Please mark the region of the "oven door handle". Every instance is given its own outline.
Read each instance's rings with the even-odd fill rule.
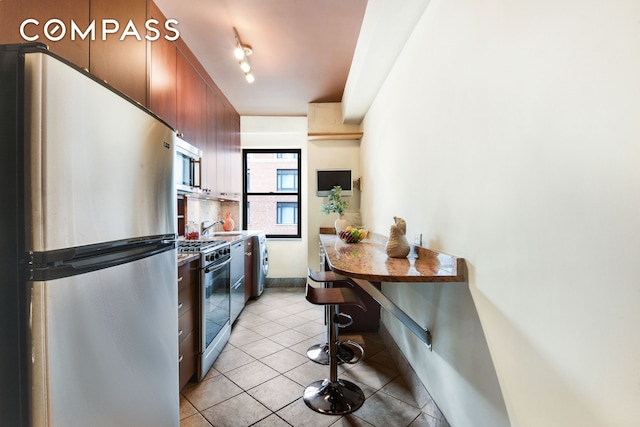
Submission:
[[[238,280],[232,287],[232,290],[237,290],[243,283],[243,281],[242,280]]]
[[[206,267],[205,270],[205,274],[207,274],[211,272],[213,272],[222,268],[226,265],[230,263],[231,259],[229,258],[223,262],[214,266]]]

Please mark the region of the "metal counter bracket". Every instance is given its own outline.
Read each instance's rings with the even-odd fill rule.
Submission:
[[[353,281],[375,300],[383,307],[401,321],[406,326],[432,351],[432,335],[428,328],[424,328],[417,323],[388,298],[370,282],[362,279],[350,278]]]

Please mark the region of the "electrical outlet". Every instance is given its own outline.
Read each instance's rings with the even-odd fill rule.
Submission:
[[[422,233],[416,233],[414,237],[414,245],[417,246],[422,246]]]

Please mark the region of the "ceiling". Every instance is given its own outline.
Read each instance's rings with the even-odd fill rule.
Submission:
[[[154,0],[166,17],[177,19],[180,36],[241,116],[306,116],[308,102],[341,102],[368,0]],[[253,52],[249,59],[256,81],[249,85],[233,54],[235,45],[234,26],[243,43],[252,46]]]

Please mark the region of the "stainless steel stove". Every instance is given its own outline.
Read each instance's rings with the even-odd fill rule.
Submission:
[[[220,246],[223,246],[228,243],[224,240],[178,240],[178,252],[208,252]]]
[[[178,244],[178,252],[200,253],[200,276],[201,280],[200,293],[200,317],[198,380],[201,381],[206,375],[229,339],[230,333],[230,244],[224,240],[180,240]]]

